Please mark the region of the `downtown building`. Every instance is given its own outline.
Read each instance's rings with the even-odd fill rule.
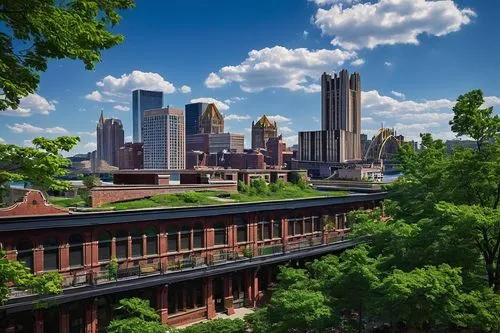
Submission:
[[[143,135],[142,131],[144,115],[145,110],[163,108],[163,92],[159,91],[139,90],[141,89],[132,91],[132,105],[133,127],[133,143],[143,142]]]
[[[185,105],[185,128],[186,135],[192,135],[201,133],[200,129],[201,117],[203,113],[208,109],[209,103],[191,103]]]
[[[118,155],[119,149],[124,143],[124,132],[122,123],[119,119],[111,118],[105,120],[102,111],[96,128],[97,140],[97,147],[95,160],[97,164],[103,161],[112,166],[118,166]]]
[[[143,148],[144,164],[145,169],[185,169],[185,139],[184,114],[182,110],[168,106],[165,108],[146,110],[144,114],[143,129],[143,134],[144,144]]]
[[[361,140],[361,97],[360,76],[357,72],[350,75],[346,69],[332,75],[325,73],[321,76],[321,118],[322,130],[299,132],[298,137],[298,149],[297,160],[293,164],[293,168],[302,168],[310,170],[312,175],[321,177],[330,175],[331,165],[353,161],[358,161],[362,159]]]
[[[256,122],[252,122],[251,134],[252,138],[252,146],[251,144],[252,149],[266,149],[267,141],[268,143],[269,138],[274,138],[278,136],[277,134],[278,130],[276,122],[272,122],[264,115]]]

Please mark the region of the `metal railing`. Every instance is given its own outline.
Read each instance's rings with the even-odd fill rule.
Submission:
[[[257,248],[257,256],[269,255],[278,254],[282,254],[283,252],[283,244],[276,244],[278,245],[273,245],[261,246]]]
[[[291,252],[299,250],[305,248],[313,247],[314,246],[322,245],[322,236],[316,236],[314,237],[309,237],[305,239],[299,241],[293,242],[289,242],[287,246],[287,250]]]

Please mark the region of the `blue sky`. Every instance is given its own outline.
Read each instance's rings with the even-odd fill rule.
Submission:
[[[95,148],[95,126],[101,110],[108,116],[123,120],[126,137],[131,135],[131,90],[137,88],[162,89],[165,93],[165,104],[181,108],[192,100],[212,98],[226,117],[225,129],[246,135],[246,145],[250,144],[250,123],[264,113],[273,117],[288,144],[296,143],[297,131],[319,129],[320,108],[319,77],[323,71],[332,72],[343,68],[361,73],[363,131],[372,135],[382,122],[408,137],[416,138],[420,132],[430,132],[441,138],[448,139],[453,137],[448,125],[453,104],[458,95],[475,88],[482,88],[488,104],[500,109],[500,46],[498,42],[500,5],[498,1],[475,0],[447,1],[397,0],[362,1],[356,0],[276,0],[230,1],[186,0],[154,1],[138,0],[136,8],[123,12],[123,21],[113,30],[126,36],[124,44],[102,53],[102,63],[97,63],[95,71],[86,71],[81,62],[67,60],[50,62],[48,71],[43,73],[37,94],[23,98],[20,109],[0,113],[0,141],[22,145],[39,135],[51,137],[63,134],[80,135],[81,142],[72,153],[86,152]]]

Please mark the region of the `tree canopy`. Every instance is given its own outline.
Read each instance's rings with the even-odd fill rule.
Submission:
[[[47,64],[50,59],[60,59],[65,58],[82,60],[86,69],[94,69],[95,63],[101,61],[101,51],[122,43],[125,38],[121,35],[112,33],[109,29],[119,23],[121,19],[119,11],[134,7],[134,0],[90,0],[86,1],[74,0],[57,1],[53,0],[1,0],[0,5],[0,20],[5,27],[0,34],[0,111],[9,108],[15,109],[19,106],[20,98],[36,91],[39,83],[40,73],[47,69]]]

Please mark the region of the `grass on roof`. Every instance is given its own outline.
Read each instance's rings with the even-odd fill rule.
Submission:
[[[71,198],[61,197],[57,197],[49,196],[48,199],[49,203],[55,205],[65,207],[83,207],[87,204],[86,203],[83,199],[79,197]]]

